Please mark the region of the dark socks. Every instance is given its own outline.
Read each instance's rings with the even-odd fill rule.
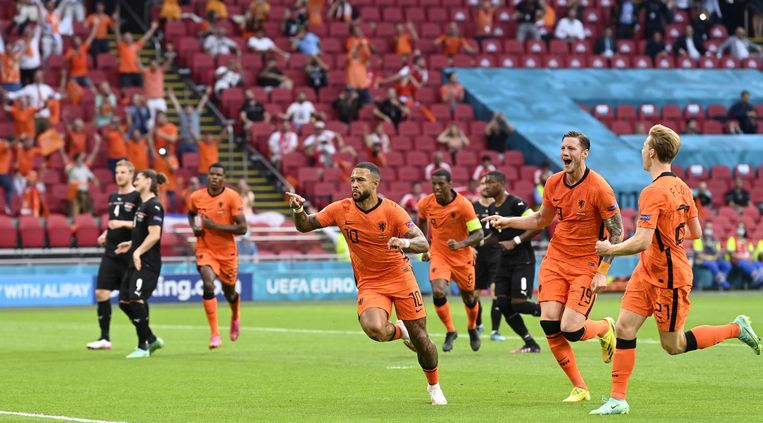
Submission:
[[[99,324],[101,331],[100,339],[110,340],[110,324],[112,309],[110,301],[106,300],[107,301],[97,302],[97,313],[99,321]]]
[[[482,325],[482,306],[480,301],[478,299],[479,306],[477,318],[476,323],[478,327]]]
[[[514,311],[518,313],[531,315],[536,316],[540,316],[540,304],[530,301],[526,301],[526,302],[515,304],[510,305]]]
[[[492,331],[498,331],[499,329],[502,316],[502,313],[495,299],[493,299],[491,307],[491,321]]]
[[[146,304],[134,302],[135,303],[130,303],[130,308],[132,315],[132,319],[135,326],[138,337],[138,348],[147,350],[151,331],[149,327],[147,311],[145,305]]]

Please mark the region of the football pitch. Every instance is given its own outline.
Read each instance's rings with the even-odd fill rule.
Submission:
[[[579,367],[591,391],[592,401],[573,404],[560,403],[572,388],[549,351],[536,317],[526,318],[527,325],[544,350],[539,354],[513,355],[509,351],[521,345],[515,336],[504,342],[491,342],[485,333],[480,352],[469,349],[465,313],[456,296],[449,298],[460,335],[451,353],[441,353],[444,330],[428,299],[428,326],[439,349],[441,385],[450,404],[440,407],[430,406],[425,380],[414,355],[399,342],[377,343],[367,338],[358,327],[354,303],[268,304],[243,304],[241,338],[234,344],[227,339],[229,308],[221,301],[222,349],[208,351],[208,330],[202,304],[171,305],[157,304],[150,307],[153,331],[164,339],[167,346],[148,359],[128,360],[123,357],[135,348],[135,330],[117,306],[112,309],[112,351],[86,351],[85,344],[98,336],[95,307],[3,310],[0,316],[3,340],[0,349],[0,421],[34,422],[55,420],[2,413],[9,412],[118,422],[424,421],[538,422],[555,421],[760,421],[763,408],[763,359],[737,340],[729,340],[714,348],[671,357],[661,350],[654,322],[650,319],[639,334],[636,366],[629,389],[630,416],[588,416],[588,412],[600,405],[600,397],[609,393],[611,365],[602,364],[598,342],[583,342],[574,346]],[[750,316],[759,334],[763,331],[763,293],[695,293],[687,326],[726,323],[742,312]],[[591,317],[617,316],[620,295],[601,295]],[[504,322],[501,333],[513,335]],[[489,314],[482,315],[489,328]]]

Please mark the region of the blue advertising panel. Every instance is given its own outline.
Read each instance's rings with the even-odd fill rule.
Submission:
[[[81,275],[74,274],[53,276],[43,275],[7,275],[0,278],[0,307],[62,306],[75,305],[87,305],[93,303],[94,278],[90,275]]]
[[[150,301],[159,303],[164,302],[201,302],[203,294],[203,283],[199,274],[164,274],[160,276],[157,287],[153,293]],[[248,301],[252,300],[252,275],[248,273],[239,273],[236,288],[240,295],[242,301]],[[220,281],[215,281],[215,294],[222,300],[222,289]]]

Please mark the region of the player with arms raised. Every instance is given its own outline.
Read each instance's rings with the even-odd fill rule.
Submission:
[[[352,197],[332,203],[318,213],[308,215],[303,208],[305,198],[288,192],[290,206],[293,210],[296,229],[303,233],[329,226],[337,226],[347,241],[358,290],[357,308],[359,323],[369,338],[379,342],[387,342],[402,338],[408,347],[415,350],[420,364],[428,380],[428,392],[433,405],[445,405],[447,401],[439,385],[437,350],[426,330],[426,313],[422,297],[412,269],[404,252],[423,253],[428,252],[429,246],[425,236],[400,206],[389,200],[379,198],[377,191],[380,181],[380,171],[374,164],[363,162],[355,166],[350,177]],[[394,325],[389,321],[393,303],[399,320]]]
[[[615,346],[614,322],[612,318],[596,321],[588,320],[588,316],[594,304],[597,292],[606,286],[606,275],[613,257],[598,257],[594,245],[601,235],[603,226],[607,229],[612,243],[617,245],[622,239],[622,219],[612,189],[604,178],[585,166],[591,142],[585,134],[572,130],[563,135],[561,150],[563,171],[550,176],[545,185],[542,206],[536,213],[522,217],[507,217],[491,216],[484,219],[497,229],[537,230],[547,227],[557,218],[558,223],[546,255],[541,264],[539,272],[539,301],[541,305],[541,325],[554,357],[573,385],[572,393],[563,402],[576,402],[590,399],[590,393],[578,369],[573,351],[569,343],[598,337],[601,343],[603,360],[606,364],[611,361]]]
[[[617,323],[617,339],[612,372],[612,388],[609,401],[590,413],[602,415],[628,414],[629,406],[625,400],[629,378],[635,366],[637,332],[648,316],[654,315],[659,332],[662,347],[669,354],[673,355],[710,347],[726,339],[737,338],[749,346],[759,355],[761,347],[760,339],[753,330],[748,317],[740,315],[731,323],[719,326],[700,326],[684,332],[683,328],[690,309],[689,294],[692,288],[693,276],[683,243],[685,239],[691,240],[699,238],[702,233],[691,189],[671,171],[671,164],[680,150],[680,137],[672,130],[660,124],[651,128],[642,148],[643,166],[654,181],[642,191],[639,200],[639,218],[635,235],[621,244],[613,245],[606,241],[597,242],[596,250],[599,254],[614,256],[640,254],[640,260],[627,285]]]
[[[196,246],[196,254],[197,268],[203,281],[203,303],[211,332],[209,349],[219,348],[222,343],[218,327],[218,307],[214,282],[217,277],[221,281],[223,292],[232,310],[229,338],[235,342],[240,335],[240,297],[235,289],[238,273],[238,255],[235,235],[244,235],[247,231],[243,201],[238,193],[225,186],[225,169],[221,164],[215,163],[209,166],[207,176],[207,186],[192,193],[189,199],[188,221],[197,239]]]

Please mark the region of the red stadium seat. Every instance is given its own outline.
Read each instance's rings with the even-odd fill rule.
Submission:
[[[67,248],[71,246],[71,241],[72,233],[71,228],[66,217],[62,215],[51,214],[46,220],[46,225],[49,247],[54,248]]]
[[[636,120],[637,116],[635,108],[629,104],[621,104],[616,107],[616,112],[615,114],[618,120]]]
[[[0,215],[0,233],[4,234],[0,239],[0,248],[16,248],[17,246],[18,237],[16,229],[13,224],[13,220],[8,216]]]
[[[20,242],[22,248],[40,248],[44,247],[45,241],[45,235],[43,227],[39,218],[28,216],[19,217],[18,226]]]
[[[92,215],[86,214],[82,214],[74,217],[74,233],[76,240],[77,246],[81,248],[84,247],[97,247],[97,239],[100,234],[99,229]]]

